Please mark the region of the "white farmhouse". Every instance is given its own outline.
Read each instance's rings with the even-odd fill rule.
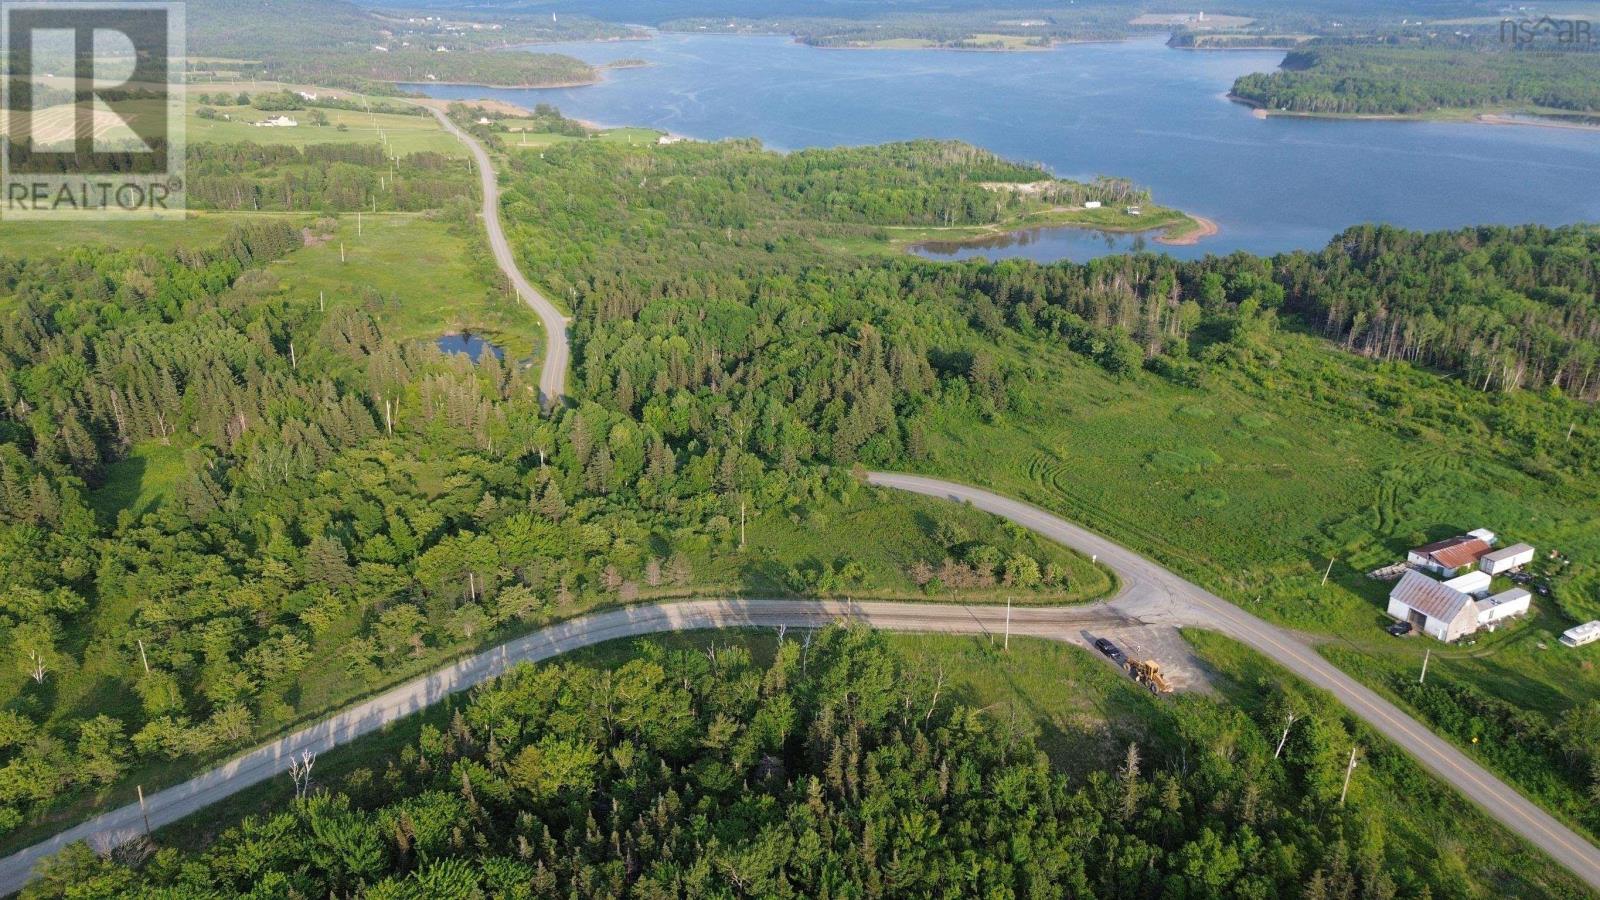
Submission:
[[[1481,570],[1492,575],[1514,570],[1533,562],[1536,548],[1526,543],[1519,543],[1484,555],[1479,561]]]

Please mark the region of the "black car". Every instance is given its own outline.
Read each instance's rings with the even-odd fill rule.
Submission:
[[[1407,635],[1413,630],[1413,626],[1411,622],[1407,621],[1400,621],[1389,626],[1385,629],[1390,635],[1398,637]]]
[[[1094,646],[1107,657],[1120,664],[1125,663],[1126,659],[1125,654],[1112,642],[1108,639],[1104,638],[1099,638],[1094,642]]]

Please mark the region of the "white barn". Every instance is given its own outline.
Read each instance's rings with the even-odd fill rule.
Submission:
[[[1391,592],[1387,612],[1392,618],[1409,622],[1419,630],[1441,641],[1452,642],[1478,629],[1478,607],[1470,595],[1413,570],[1405,573]]]
[[[1536,551],[1534,547],[1525,543],[1518,543],[1484,555],[1479,561],[1481,570],[1491,575],[1498,574],[1520,568],[1532,562]]]

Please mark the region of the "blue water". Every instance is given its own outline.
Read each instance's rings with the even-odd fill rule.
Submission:
[[[1333,234],[1353,224],[1379,221],[1422,230],[1477,224],[1600,220],[1600,132],[1455,123],[1261,119],[1223,96],[1237,75],[1276,68],[1282,52],[1195,52],[1168,49],[1158,37],[1123,43],[1074,45],[1039,53],[820,50],[779,37],[660,35],[654,41],[540,46],[597,63],[628,57],[647,59],[648,68],[608,71],[602,84],[570,89],[510,90],[434,85],[420,86],[435,97],[494,97],[528,105],[551,102],[569,115],[609,125],[644,125],[702,139],[754,136],[779,149],[881,142],[926,137],[963,139],[1018,160],[1041,162],[1061,177],[1124,176],[1153,189],[1157,202],[1210,217],[1222,232],[1192,248],[1149,247],[1183,255],[1241,249],[1262,253],[1323,246]],[[985,254],[1078,258],[1127,249],[1133,240],[1057,230],[1008,247],[987,249]]]
[[[479,362],[486,350],[494,355],[496,359],[503,361],[505,356],[504,349],[468,332],[440,336],[435,342],[438,349],[448,354],[465,354],[475,363]]]

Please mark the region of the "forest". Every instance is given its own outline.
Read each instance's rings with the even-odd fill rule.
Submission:
[[[330,212],[430,211],[473,199],[475,179],[459,161],[433,152],[411,153],[392,161],[379,144],[312,144],[299,148],[287,144],[235,144],[194,144],[187,149],[188,201],[196,208],[233,211]]]
[[[775,449],[784,436],[760,426],[771,464],[713,426],[723,410],[674,405],[661,395],[643,419],[584,402],[551,419],[540,414],[531,369],[487,356],[478,364],[384,334],[381,295],[324,311],[320,299],[283,293],[273,264],[325,239],[324,210],[365,206],[365,195],[335,191],[345,170],[371,178],[376,148],[194,146],[201,170],[197,185],[259,182],[252,167],[294,168],[303,176],[256,193],[262,208],[289,208],[323,190],[308,218],[240,219],[217,243],[167,251],[80,248],[66,253],[0,257],[0,582],[6,585],[0,628],[12,658],[0,760],[0,834],[105,790],[125,786],[130,772],[174,772],[488,640],[595,606],[688,594],[735,553],[739,508],[815,525],[860,500],[863,489],[845,466],[801,465]],[[914,543],[928,577],[890,573],[916,594],[1090,596],[1104,580],[1060,551],[946,517],[928,517],[931,537]],[[764,591],[817,593],[881,588],[883,578],[847,547],[833,545],[810,557],[768,559]],[[172,469],[169,501],[135,510],[105,506],[106,485],[155,478],[152,459]],[[933,378],[925,362],[897,354],[909,385]],[[842,442],[822,457],[852,459]],[[808,464],[820,456],[795,440]]]
[[[1264,109],[1312,114],[1365,115],[1415,115],[1447,110],[1550,109],[1573,112],[1600,112],[1600,53],[1579,51],[1509,50],[1502,46],[1450,47],[1323,42],[1289,51],[1278,72],[1243,75],[1233,84],[1232,96]]]
[[[0,731],[0,832],[15,841],[139,777],[170,778],[292,723],[492,640],[593,607],[695,593],[704,572],[737,556],[741,504],[825,535],[839,510],[878,502],[851,472],[858,464],[916,468],[930,461],[938,416],[958,417],[961,430],[1037,425],[1030,370],[1007,351],[1020,340],[1060,349],[1127,391],[1246,382],[1265,396],[1352,405],[1351,419],[1470,436],[1479,450],[1515,445],[1521,486],[1591,484],[1600,467],[1600,428],[1584,412],[1596,397],[1594,229],[1477,229],[1439,236],[1354,228],[1321,252],[1183,262],[1149,254],[1043,266],[1024,262],[939,264],[882,252],[887,226],[994,223],[1056,203],[1144,201],[1148,192],[1121,179],[1071,183],[957,143],[932,142],[775,154],[752,142],[635,147],[595,140],[507,151],[505,215],[523,265],[574,312],[574,398],[553,416],[540,414],[530,368],[489,355],[477,365],[386,333],[382,295],[329,309],[278,284],[286,265],[326,235],[320,217],[362,205],[383,163],[357,147],[283,148],[195,145],[196,177],[222,209],[301,210],[301,216],[223,218],[213,241],[166,249],[94,249],[0,257],[0,622],[10,662]],[[524,809],[499,784],[539,784],[544,744],[563,761],[599,786],[625,785],[633,764],[610,770],[622,736],[519,732],[498,745],[485,730],[454,735],[464,760],[428,750],[393,777],[459,798],[440,827],[461,871],[469,844],[485,861],[508,854],[563,889],[602,893],[617,877],[680,884],[678,849],[705,834],[642,827],[627,850],[621,837],[665,792],[733,783],[731,771],[671,744],[648,769],[689,767],[639,784],[646,805],[628,809],[609,845],[611,810],[544,806]],[[1002,528],[955,527],[930,515],[911,577],[922,595],[990,597],[1004,589],[1071,597],[1082,571]],[[352,845],[365,867],[282,872],[283,883],[319,892],[430,870],[410,836],[323,798],[260,827]],[[1356,396],[1290,354],[1307,333],[1376,359],[1435,366],[1453,379],[1406,392],[1385,381]],[[1138,892],[1181,870],[1161,867],[1182,829],[1113,833],[1166,849],[1132,868],[1017,858],[995,878],[1082,877],[1097,890]],[[774,572],[779,593],[842,593],[875,587],[856,550],[837,546]],[[1548,723],[1539,769],[1560,765],[1563,798],[1600,783],[1568,736],[1589,733]],[[1328,833],[1282,844],[1344,879],[1372,862]],[[459,212],[471,187],[417,155],[391,170]],[[136,509],[106,505],[107,484],[156,477],[152,460],[167,460],[170,500]],[[871,878],[876,864],[842,846],[822,868],[780,877]],[[1072,810],[1097,799],[1036,772],[1036,808]],[[1204,471],[1222,460],[1162,447],[1142,472]],[[1448,692],[1414,697],[1441,721],[1485,704]],[[809,801],[777,783],[765,808],[782,821]],[[181,896],[195,872],[176,865],[150,878]],[[235,885],[310,857],[230,870]],[[786,744],[784,771],[827,774]],[[558,848],[589,847],[558,871],[543,828]],[[889,753],[915,752],[913,728],[884,742]],[[1185,799],[1198,817],[1233,791]],[[520,776],[496,768],[536,747]],[[1058,395],[1084,389],[1086,378],[1046,384]],[[1270,896],[1277,882],[1245,883],[1221,882]]]
[[[1455,897],[1493,888],[1525,896],[1577,896],[1577,890],[1497,835],[1471,811],[1320,698],[1248,668],[1232,669],[1237,707],[1198,697],[1136,707],[1149,722],[1144,738],[1114,749],[1114,767],[1066,775],[1040,750],[1040,724],[1013,702],[978,709],[938,657],[910,656],[869,630],[836,628],[780,638],[764,662],[736,637],[683,648],[642,640],[617,668],[569,663],[515,669],[403,745],[330,783],[313,767],[286,804],[246,817],[203,850],[185,852],[135,840],[104,859],[81,844],[49,862],[28,898],[284,896],[468,897],[810,897],[981,896],[1043,898],[1098,896],[1265,897]],[[1396,810],[1419,813],[1430,804],[1493,851],[1443,849],[1443,833],[1418,828]],[[1359,782],[1348,804],[1342,788],[1346,753],[1354,740],[1367,748]],[[1391,805],[1388,794],[1402,783],[1410,799]],[[1279,723],[1291,714],[1300,724],[1279,737]],[[1075,734],[1081,745],[1104,742],[1104,735]]]

